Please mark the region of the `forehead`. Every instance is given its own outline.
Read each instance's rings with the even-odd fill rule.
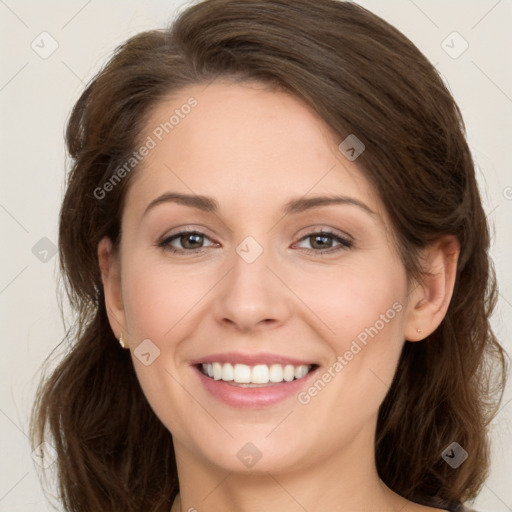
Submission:
[[[218,197],[220,201],[229,197],[240,200],[247,206],[259,204],[263,208],[262,199],[294,197],[310,194],[338,193],[355,197],[373,203],[373,210],[382,210],[378,196],[354,163],[346,159],[338,149],[339,138],[311,108],[298,98],[286,92],[270,89],[267,85],[256,82],[235,83],[220,81],[186,87],[158,104],[151,114],[140,140],[153,140],[152,149],[138,166],[128,193],[137,202],[147,202],[167,189]]]

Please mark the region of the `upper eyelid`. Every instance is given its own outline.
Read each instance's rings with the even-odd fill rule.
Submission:
[[[320,232],[328,232],[328,233],[352,239],[352,237],[349,233],[335,228],[327,227],[324,225],[319,224],[319,225],[308,226],[307,228],[301,228],[308,231],[300,236],[302,237]],[[169,238],[179,234],[188,233],[197,233],[211,238],[215,236],[207,233],[208,229],[203,227],[186,226],[186,225],[179,228],[178,227],[176,231],[172,231],[162,236],[161,239]]]
[[[205,228],[195,228],[191,226],[183,226],[185,227],[178,228],[178,230],[167,233],[160,238],[163,241],[177,236],[181,234],[189,234],[196,233],[210,239],[214,238],[205,232]]]
[[[335,238],[337,237],[353,244],[354,242],[353,237],[347,233],[338,231],[332,228],[317,226],[313,226],[305,233],[298,237],[297,242],[299,242],[308,237],[317,234],[323,234]],[[189,227],[185,226],[174,232],[165,235],[161,238],[159,243],[162,244],[181,235],[192,234],[197,234],[207,238],[214,243],[218,243],[209,235],[203,231],[204,228],[197,229],[191,226]]]

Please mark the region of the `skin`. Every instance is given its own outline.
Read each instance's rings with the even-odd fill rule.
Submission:
[[[425,266],[433,272],[423,283],[408,283],[405,269],[393,244],[393,231],[380,199],[357,167],[336,148],[341,141],[312,110],[295,97],[259,84],[220,81],[188,87],[157,106],[141,139],[145,139],[192,95],[199,103],[146,157],[136,170],[126,196],[119,252],[113,252],[109,239],[101,240],[98,250],[110,322],[114,333],[128,344],[140,384],[153,410],[173,436],[181,490],[172,511],[322,511],[439,511],[413,503],[392,492],[377,476],[373,448],[378,409],[389,389],[404,341],[419,342],[437,328],[445,314],[452,294],[459,248],[454,238],[444,238],[424,251]],[[402,309],[306,406],[299,403],[296,396],[258,411],[231,407],[213,398],[201,384],[190,361],[215,352],[273,353],[317,362],[321,374],[349,349],[352,341],[397,302]],[[349,204],[330,205],[283,216],[280,210],[289,199],[334,193],[356,199],[374,212]],[[210,196],[220,203],[220,210],[215,214],[167,201],[143,213],[152,200],[169,191]],[[264,251],[249,265],[235,250],[247,236],[252,236]],[[353,240],[353,246],[321,255],[322,247],[332,251],[341,245],[330,237],[325,243],[310,235],[326,229]],[[243,466],[236,453],[250,440],[263,455],[251,469]],[[149,338],[161,354],[147,367],[134,354],[138,345]],[[205,238],[177,238],[167,244],[184,252],[177,255],[157,245],[161,240],[188,228],[205,233]]]

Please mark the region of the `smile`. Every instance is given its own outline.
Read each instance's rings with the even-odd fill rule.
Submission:
[[[296,359],[275,354],[249,354],[223,353],[204,357],[200,360],[191,361],[191,366],[198,378],[200,383],[209,396],[226,405],[239,409],[264,409],[287,400],[294,400],[298,393],[306,387],[319,371],[319,365]]]
[[[234,364],[228,363],[213,362],[200,364],[200,368],[203,374],[216,381],[230,382],[236,385],[245,385],[245,387],[252,387],[285,382],[289,382],[303,378],[312,370],[315,365],[306,365],[304,364],[295,366],[290,364],[273,364],[269,365],[265,364],[257,364],[253,366],[239,363]]]

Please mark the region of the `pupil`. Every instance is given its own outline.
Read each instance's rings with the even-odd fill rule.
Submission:
[[[316,244],[316,240],[323,240],[324,242],[330,238],[327,236],[323,236],[317,235],[313,237]],[[320,244],[320,248],[323,248],[322,245],[326,246],[325,245],[329,246],[329,244],[327,243],[324,244]]]
[[[195,234],[189,234],[182,237],[182,243],[184,247],[185,247],[189,246],[188,242],[189,240],[194,238],[196,239],[195,241],[196,243],[200,243],[201,235]],[[183,240],[187,241],[185,242],[187,243],[183,243]],[[194,242],[191,243],[194,244]]]

